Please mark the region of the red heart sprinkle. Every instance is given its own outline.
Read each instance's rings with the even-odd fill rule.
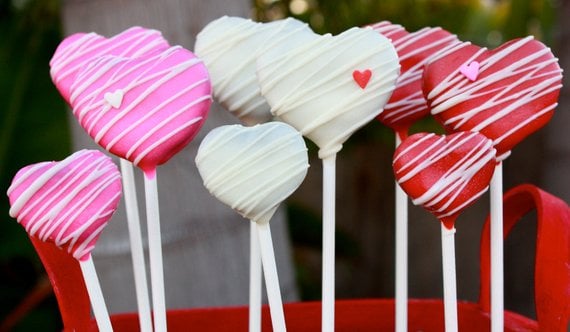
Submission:
[[[370,79],[372,74],[371,70],[367,69],[363,71],[355,70],[353,73],[353,77],[356,83],[363,89],[366,87]]]

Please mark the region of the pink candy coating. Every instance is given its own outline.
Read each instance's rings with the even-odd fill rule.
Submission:
[[[79,71],[94,59],[106,55],[112,55],[124,57],[136,57],[164,50],[169,47],[168,42],[164,39],[159,31],[140,27],[132,27],[110,38],[106,38],[95,33],[76,33],[64,39],[57,48],[50,62],[50,74],[56,87],[64,99],[69,103],[70,88],[78,71]]]
[[[153,172],[157,166],[166,162],[189,143],[197,133],[206,119],[212,100],[210,79],[206,68],[202,61],[191,52],[179,46],[174,46],[162,52],[130,59],[112,56],[101,57],[79,72],[71,89],[70,102],[75,116],[80,124],[97,143],[110,152],[133,163],[147,173]]]
[[[7,192],[11,206],[10,213],[26,230],[30,236],[37,237],[43,241],[53,241],[57,246],[66,248],[76,259],[83,260],[88,259],[97,239],[117,208],[121,194],[121,177],[118,169],[111,159],[98,150],[81,150],[59,162],[44,162],[23,167],[15,176]]]

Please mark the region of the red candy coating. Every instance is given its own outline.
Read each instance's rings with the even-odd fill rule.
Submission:
[[[478,131],[493,140],[500,159],[504,159],[513,147],[526,137],[546,124],[552,116],[556,106],[562,79],[561,70],[556,59],[548,47],[530,37],[513,40],[491,51],[466,43],[447,56],[431,63],[425,68],[423,91],[433,115],[449,132],[462,131]],[[460,68],[473,62],[477,61],[480,65],[477,78],[472,81],[460,72]]]
[[[404,191],[412,198],[412,202],[416,205],[421,205],[433,214],[449,228],[452,228],[455,220],[459,214],[487,190],[496,164],[495,155],[496,151],[492,146],[492,141],[479,133],[471,132],[460,132],[447,136],[441,136],[434,134],[421,133],[413,135],[404,140],[395,151],[393,163],[394,173],[397,181]]]
[[[394,91],[383,112],[378,116],[378,120],[398,133],[403,138],[407,135],[407,131],[413,123],[429,114],[429,110],[422,92],[422,74],[426,64],[448,54],[460,43],[456,36],[440,28],[425,28],[409,34],[402,26],[384,21],[371,26],[377,31],[386,37],[391,39],[398,54],[401,68],[401,73]]]

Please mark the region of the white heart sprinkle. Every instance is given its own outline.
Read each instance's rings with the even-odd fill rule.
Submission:
[[[112,93],[108,92],[104,94],[104,97],[105,101],[113,107],[117,109],[121,106],[124,95],[123,90],[119,89]]]

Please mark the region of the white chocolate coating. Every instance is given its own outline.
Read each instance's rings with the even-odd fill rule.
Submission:
[[[212,195],[231,207],[243,216],[255,222],[268,222],[280,203],[292,194],[302,182],[306,175],[309,165],[306,145],[300,133],[290,126],[281,122],[271,122],[251,127],[244,127],[240,125],[229,125],[216,128],[206,135],[200,146],[196,158],[197,167],[206,187]]]
[[[328,35],[316,36],[309,42],[280,54],[272,54],[260,56],[257,63],[257,73],[262,93],[266,98],[274,115],[293,126],[319,146],[319,158],[325,158],[340,151],[344,142],[357,130],[376,117],[382,110],[394,90],[400,67],[397,54],[390,41],[370,28],[352,28],[337,36]],[[370,69],[372,74],[365,87],[361,88],[353,76],[356,71],[362,72]]]
[[[257,23],[245,18],[223,16],[207,25],[197,36],[195,47],[195,52],[205,63],[209,71],[214,91],[214,96],[221,105],[246,123],[261,123],[272,119],[269,106],[261,95],[255,72],[255,62],[257,57],[268,52],[273,52],[295,46],[303,42],[308,38],[312,38],[314,34],[307,24],[292,18],[266,23]]]

